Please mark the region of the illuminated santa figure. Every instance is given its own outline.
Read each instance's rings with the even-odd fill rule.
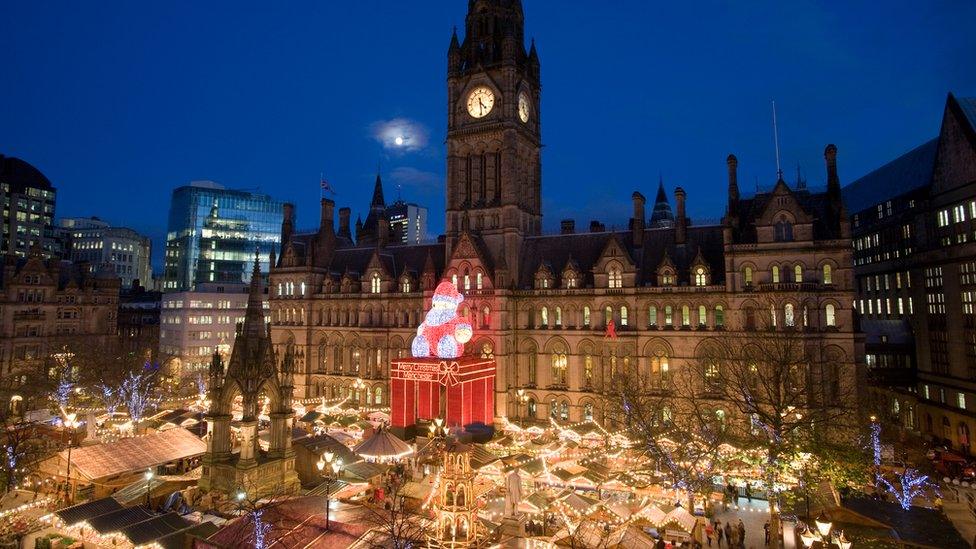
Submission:
[[[458,315],[457,308],[464,298],[452,283],[445,281],[438,284],[432,299],[432,307],[427,313],[424,320],[417,329],[417,336],[414,340],[411,348],[413,356],[419,358],[427,357],[448,358],[456,358],[462,355],[464,346],[472,337],[472,326],[463,318]]]

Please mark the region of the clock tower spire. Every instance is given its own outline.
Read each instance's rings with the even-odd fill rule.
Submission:
[[[541,146],[539,58],[534,44],[528,53],[524,42],[522,6],[520,0],[469,0],[463,42],[453,35],[448,51],[448,107],[446,229],[448,259],[459,236],[464,232],[479,236],[496,264],[507,264],[512,280],[518,280],[519,254],[523,238],[541,233]]]

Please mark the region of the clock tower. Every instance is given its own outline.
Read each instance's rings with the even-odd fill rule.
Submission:
[[[454,32],[448,52],[448,126],[447,143],[446,252],[449,260],[460,235],[466,231],[481,238],[497,268],[504,264],[509,274],[509,281],[495,281],[507,285],[518,278],[519,254],[523,237],[540,234],[541,227],[540,66],[534,43],[526,53],[523,31],[523,13],[520,0],[469,0],[463,44]]]

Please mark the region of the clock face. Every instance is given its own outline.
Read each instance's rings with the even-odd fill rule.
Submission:
[[[527,123],[529,119],[530,111],[530,105],[529,98],[527,93],[523,91],[519,94],[518,103],[518,114],[520,119],[523,123]]]
[[[482,86],[473,90],[468,97],[467,108],[470,115],[475,118],[481,118],[487,115],[492,109],[495,100],[493,92],[487,87]]]

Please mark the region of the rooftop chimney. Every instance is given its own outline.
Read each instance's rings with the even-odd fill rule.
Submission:
[[[338,236],[348,238],[346,239],[351,239],[350,222],[351,209],[348,207],[343,207],[339,209],[339,223]]]
[[[686,240],[687,219],[686,216],[685,203],[686,195],[684,190],[680,187],[675,189],[676,209],[676,214],[675,225],[676,229],[675,234],[675,244],[684,244]]]
[[[334,232],[334,208],[335,204],[333,200],[326,198],[322,198],[320,208],[320,227],[319,229],[320,233],[330,233]]]
[[[601,232],[605,232],[605,228],[604,224],[596,220],[591,220],[590,225],[590,232],[593,233]]]
[[[646,198],[639,192],[635,191],[632,195],[633,207],[633,217],[631,223],[634,245],[638,247],[642,247],[645,224],[645,208]]]
[[[560,226],[560,234],[575,234],[575,220],[571,219],[562,219]]]
[[[294,227],[294,205],[290,203],[285,203],[283,206],[283,218],[281,230],[281,241],[283,245],[291,240]]]
[[[732,154],[727,156],[728,180],[728,209],[729,213],[734,215],[735,211],[737,208],[739,197],[739,191],[737,183],[737,158]]]

